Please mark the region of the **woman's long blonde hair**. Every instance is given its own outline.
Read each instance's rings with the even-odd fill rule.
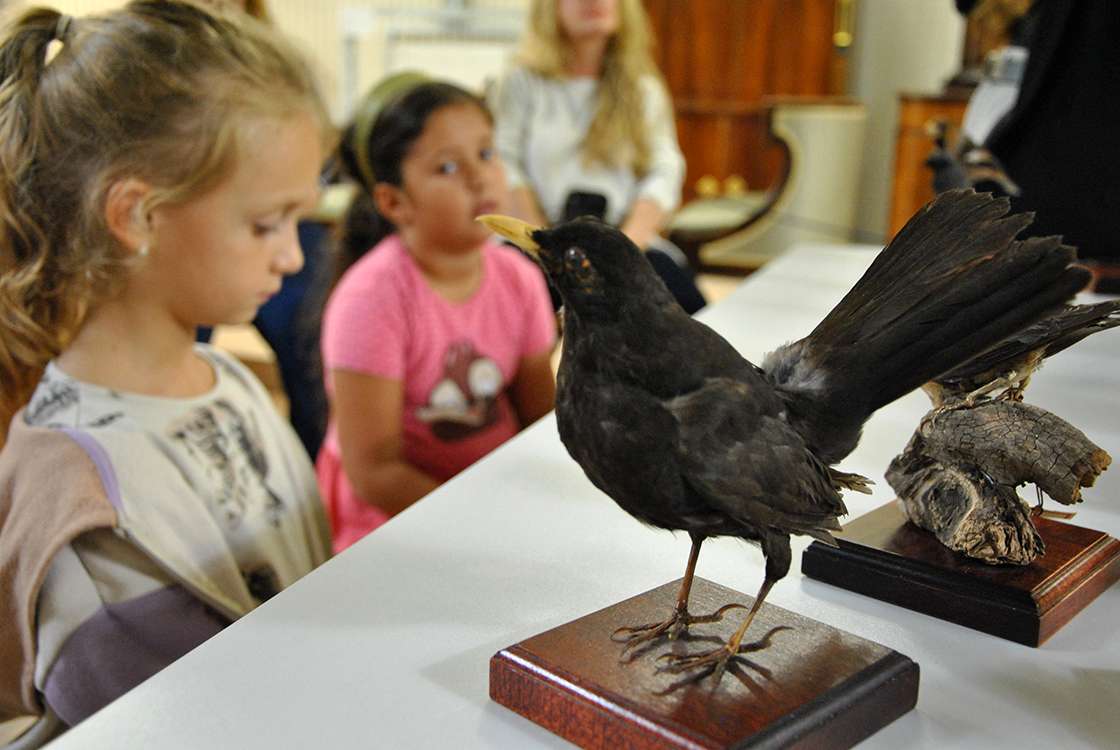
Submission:
[[[244,0],[244,11],[249,15],[259,20],[266,22],[271,22],[271,17],[264,0]]]
[[[30,9],[6,28],[0,45],[0,446],[12,415],[27,401],[46,363],[69,343],[92,307],[120,289],[132,260],[107,228],[104,211],[108,188],[124,177],[137,177],[155,187],[143,209],[148,215],[157,205],[184,202],[217,185],[233,168],[253,129],[245,126],[258,118],[281,118],[308,111],[326,127],[327,116],[315,79],[302,57],[263,24],[238,13],[222,13],[174,0],[137,0],[122,9],[103,15],[73,19],[48,9]]]
[[[596,112],[582,146],[582,154],[587,163],[631,167],[639,176],[648,170],[651,156],[651,148],[646,128],[642,79],[648,76],[660,77],[652,53],[652,35],[649,22],[640,0],[618,0],[619,28],[607,45],[597,96]],[[542,76],[558,78],[565,74],[569,44],[559,22],[556,0],[533,0],[530,8],[528,24],[520,44],[516,59],[522,65]],[[631,148],[620,148],[620,144],[629,144]]]

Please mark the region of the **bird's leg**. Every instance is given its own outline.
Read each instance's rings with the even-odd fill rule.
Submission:
[[[612,640],[625,643],[623,657],[633,652],[633,648],[664,636],[674,639],[687,630],[690,624],[718,622],[727,610],[743,606],[737,604],[727,605],[708,615],[695,616],[689,613],[687,607],[701,544],[706,537],[694,535],[687,565],[673,612],[666,621],[636,626],[619,628],[611,636]]]
[[[1020,394],[1029,377],[1029,373],[1024,380],[1016,370],[1011,370],[1001,377],[996,378],[984,385],[972,391],[965,396],[961,405],[965,408],[972,408],[983,397],[999,389],[1006,389],[1005,397],[1014,399],[1016,394]]]
[[[1030,381],[1032,373],[1029,372],[1021,378],[1012,386],[1008,388],[1004,395],[1007,400],[1011,400],[1021,402],[1023,401],[1023,393]]]
[[[1033,518],[1044,516],[1051,519],[1066,520],[1073,518],[1077,513],[1071,512],[1055,510],[1044,510],[1044,494],[1041,488],[1035,485],[1037,504],[1031,508],[1030,515]]]
[[[1005,376],[996,378],[982,386],[973,390],[961,398],[942,403],[933,409],[927,418],[932,425],[940,415],[954,410],[974,408],[981,399],[994,391],[1004,389],[1002,399],[1022,401],[1022,392],[1031,376],[1020,377],[1017,371],[1011,370]]]
[[[664,654],[657,660],[666,663],[657,670],[676,673],[708,666],[712,669],[697,675],[696,680],[714,672],[716,684],[721,679],[729,661],[739,654],[746,633],[774,583],[784,577],[788,572],[791,561],[791,551],[788,534],[768,533],[760,540],[766,560],[765,576],[757,595],[744,621],[723,647],[695,654]]]
[[[659,667],[659,671],[678,673],[688,670],[708,666],[714,667],[715,681],[718,683],[730,659],[738,654],[742,646],[743,639],[765,598],[775,581],[767,576],[760,588],[759,592],[744,621],[724,646],[716,649],[696,654],[663,654],[658,661],[668,662],[665,666]]]

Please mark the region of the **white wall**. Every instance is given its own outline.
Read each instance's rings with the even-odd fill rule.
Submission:
[[[443,0],[423,6],[417,3],[387,2],[383,0],[340,0],[334,41],[338,78],[334,91],[336,116],[345,119],[360,96],[386,74],[402,70],[418,70],[480,92],[502,72],[523,29],[526,0],[473,0],[465,5],[461,0]],[[285,23],[278,17],[283,28],[294,30],[299,26]],[[284,6],[284,0],[274,0],[279,8]]]
[[[500,69],[522,24],[528,0],[334,0],[266,0],[266,4],[278,27],[293,38],[297,44],[312,60],[318,72],[334,119],[340,122],[348,116],[347,97],[362,92],[388,72],[404,68],[417,68],[475,88]],[[438,22],[425,20],[424,12],[465,6],[477,12],[497,14],[495,19],[484,23],[505,32],[501,40],[478,42],[476,34],[460,33],[440,34]],[[7,0],[11,9],[45,4],[77,17],[121,6],[127,0]],[[341,40],[358,31],[357,63],[348,70],[344,67],[345,52]],[[407,39],[399,39],[387,47],[387,41],[392,33],[407,30],[417,32]],[[370,20],[365,28],[355,29],[355,10]]]
[[[959,70],[963,47],[964,23],[952,0],[857,0],[858,8],[855,41],[852,50],[849,85],[850,93],[867,104],[868,120],[856,221],[859,236],[867,240],[884,235],[887,229],[898,118],[898,93],[938,93],[948,78]]]

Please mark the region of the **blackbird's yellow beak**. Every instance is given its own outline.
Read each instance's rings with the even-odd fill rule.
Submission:
[[[539,244],[532,239],[532,233],[538,230],[539,228],[518,219],[503,215],[488,214],[475,217],[478,221],[494,232],[509,240],[534,257],[539,257]]]

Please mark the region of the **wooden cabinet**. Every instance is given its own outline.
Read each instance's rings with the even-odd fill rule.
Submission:
[[[1031,5],[1031,0],[979,0],[968,15],[961,71],[940,95],[901,95],[899,101],[899,123],[896,141],[894,176],[888,225],[888,237],[892,237],[918,209],[933,198],[932,173],[924,162],[934,147],[926,125],[935,120],[943,120],[949,125],[947,141],[951,146],[957,142],[968,99],[982,72],[985,58],[990,52],[1011,42],[1013,29]]]
[[[932,121],[942,120],[949,124],[947,143],[953,144],[957,141],[968,100],[967,93],[940,95],[901,95],[899,103],[899,123],[896,143],[894,177],[889,218],[888,237],[893,237],[912,215],[933,197],[932,172],[924,163],[934,147],[928,127]]]
[[[751,190],[770,186],[781,172],[784,151],[768,139],[766,98],[778,95],[819,96],[843,93],[845,86],[847,46],[850,42],[851,0],[645,0],[657,42],[657,60],[675,104],[679,140],[687,161],[685,200],[694,197],[697,180],[710,175],[722,182],[730,176],[743,176]]]

